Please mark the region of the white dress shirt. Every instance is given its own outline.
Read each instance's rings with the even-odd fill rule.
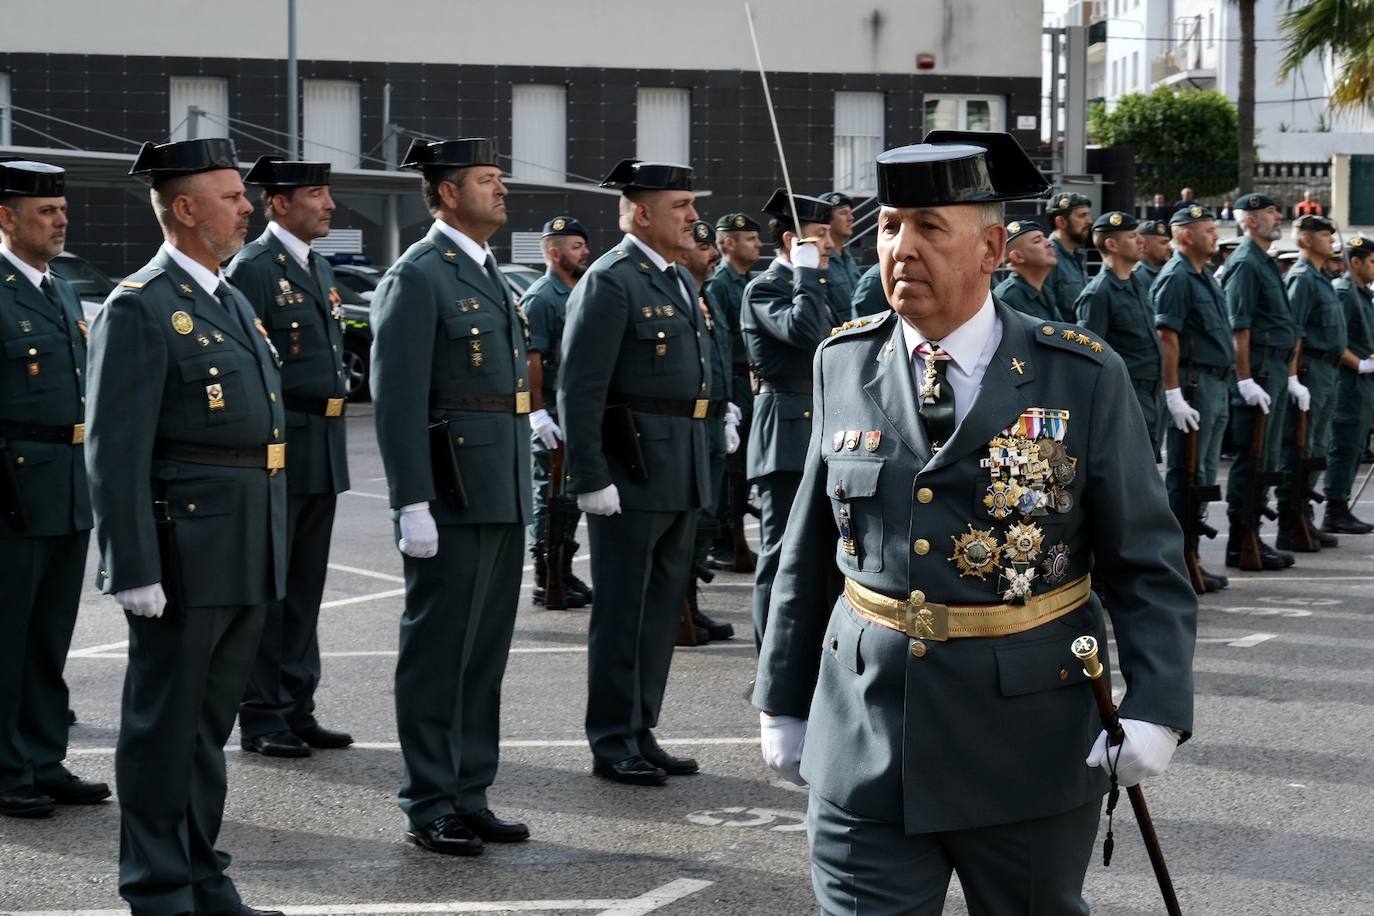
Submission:
[[[434,225],[450,239],[482,269],[486,271],[487,259],[490,255],[494,261],[494,255],[489,245],[480,245],[459,230],[441,219],[436,219]]]
[[[0,243],[0,254],[7,258],[33,286],[41,292],[41,285],[44,280],[52,280],[50,271],[39,271],[17,256],[7,245]]]
[[[953,389],[956,430],[968,412],[979,389],[986,370],[1001,341],[1003,328],[994,306],[990,291],[983,304],[973,316],[941,340],[929,342],[949,353],[950,359],[945,371],[946,381]],[[916,347],[928,340],[911,324],[903,319],[902,328],[910,365],[919,386],[925,363],[923,358],[915,356]]]
[[[309,257],[311,250],[309,243],[302,241],[274,220],[268,222],[267,228],[282,244],[299,265],[309,273]]]
[[[222,270],[218,269],[212,273],[201,264],[183,253],[169,242],[164,242],[161,250],[168,254],[175,263],[188,273],[195,282],[211,296],[215,297],[220,284],[225,281],[225,276]]]
[[[628,234],[624,237],[635,244],[650,260],[660,272],[664,272],[671,265],[668,261],[641,240],[632,234]],[[684,302],[691,304],[692,298],[682,279],[683,268],[679,265],[674,265],[679,287]]]

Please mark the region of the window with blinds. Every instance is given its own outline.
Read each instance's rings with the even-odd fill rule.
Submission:
[[[339,169],[356,169],[361,167],[361,111],[360,84],[353,81],[308,79],[303,81],[303,158],[308,161],[324,161]]]
[[[962,96],[927,94],[924,98],[924,132],[939,129],[979,131],[1006,131],[1006,99],[1001,96]],[[1115,85],[1117,75],[1114,65],[1112,78]]]
[[[637,99],[636,159],[659,161],[690,165],[690,90],[674,88],[639,88]]]
[[[883,150],[886,101],[882,92],[850,92],[836,91],[834,99],[834,188],[850,195],[872,195],[876,193],[876,157]]]
[[[229,138],[229,101],[228,82],[225,78],[196,76],[171,76],[169,87],[169,135],[171,142],[195,138]],[[199,109],[203,114],[191,117],[188,110],[193,107]],[[194,122],[194,136],[189,132]]]
[[[566,181],[567,149],[566,87],[559,85],[514,85],[512,91],[512,143],[510,175],[520,179],[561,183]]]

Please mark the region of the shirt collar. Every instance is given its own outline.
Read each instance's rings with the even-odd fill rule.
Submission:
[[[488,256],[494,256],[489,245],[480,245],[450,224],[441,219],[435,219],[434,226],[438,229],[455,244],[480,267],[485,270]]]
[[[977,312],[964,323],[937,342],[942,349],[949,353],[953,362],[964,372],[971,372],[976,365],[989,338],[995,330],[996,316],[992,295],[990,291]],[[914,355],[916,348],[927,340],[921,332],[908,322],[902,321],[902,328],[909,359]]]
[[[213,273],[198,262],[187,256],[169,242],[164,241],[161,249],[203,289],[211,296],[215,296],[220,284],[226,279],[223,271],[218,269]]]
[[[549,283],[555,290],[561,294],[568,294],[571,290],[558,276],[551,268],[546,270],[546,277]]]
[[[625,239],[634,243],[650,260],[657,268],[661,272],[666,270],[669,265],[668,261],[642,241],[632,234],[626,234]]]
[[[308,269],[309,265],[308,261],[311,249],[309,243],[302,241],[274,220],[268,222],[267,228],[281,243],[296,261],[304,268]]]
[[[6,245],[0,243],[0,254],[4,255],[13,266],[41,292],[41,287],[43,280],[52,278],[50,271],[39,271],[20,258]]]

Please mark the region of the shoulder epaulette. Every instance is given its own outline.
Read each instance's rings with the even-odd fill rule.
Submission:
[[[1100,362],[1108,351],[1108,346],[1094,336],[1087,333],[1080,326],[1054,322],[1044,322],[1033,336],[1044,345],[1066,350],[1094,358]]]
[[[242,259],[246,261],[253,261],[270,252],[268,246],[259,241],[253,241],[244,246],[239,256]],[[284,258],[280,259],[284,264]]]
[[[154,265],[148,265],[140,270],[130,275],[120,282],[119,286],[126,289],[142,290],[150,281],[163,274],[162,268]]]
[[[848,321],[839,326],[832,329],[829,339],[833,339],[842,335],[850,336],[860,331],[870,331],[879,327],[894,313],[889,311]]]

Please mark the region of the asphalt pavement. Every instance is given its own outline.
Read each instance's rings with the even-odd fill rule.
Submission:
[[[229,797],[220,846],[235,858],[229,870],[247,903],[303,916],[424,913],[785,914],[814,912],[803,823],[807,794],[771,776],[758,755],[756,713],[741,697],[755,665],[749,611],[750,577],[723,572],[701,591],[703,609],[736,628],[735,640],[677,651],[658,735],[670,752],[697,757],[703,772],[659,788],[626,787],[593,778],[581,725],[585,698],[587,611],[547,611],[529,604],[529,566],[504,690],[502,763],[490,800],[499,815],[527,820],[534,835],[529,843],[489,847],[477,859],[439,856],[406,844],[394,794],[402,776],[391,692],[403,588],[369,411],[364,404],[349,415],[351,491],[340,498],[320,632],[324,675],[317,697],[320,723],[353,732],[357,745],[293,761],[240,753],[237,732],[228,743]],[[1374,536],[1343,536],[1340,548],[1304,556],[1285,573],[1231,574],[1229,590],[1202,598],[1196,662],[1197,737],[1181,747],[1169,772],[1144,788],[1186,914],[1374,914],[1374,630]],[[61,809],[47,821],[0,820],[0,912],[66,915],[125,912],[117,893],[118,800],[100,806]],[[122,613],[88,584],[66,672],[79,722],[72,730],[69,766],[81,776],[111,781],[127,635]],[[1124,797],[1115,820],[1116,851],[1109,869],[1093,862],[1085,893],[1095,913],[1140,916],[1164,912],[1134,819]],[[1203,544],[1203,565],[1223,571],[1220,540]],[[946,912],[966,913],[956,880]],[[217,575],[214,557],[187,575]],[[1357,511],[1374,519],[1374,488]],[[586,550],[578,554],[579,571],[587,579]],[[1214,524],[1225,517],[1220,504],[1210,507]]]

